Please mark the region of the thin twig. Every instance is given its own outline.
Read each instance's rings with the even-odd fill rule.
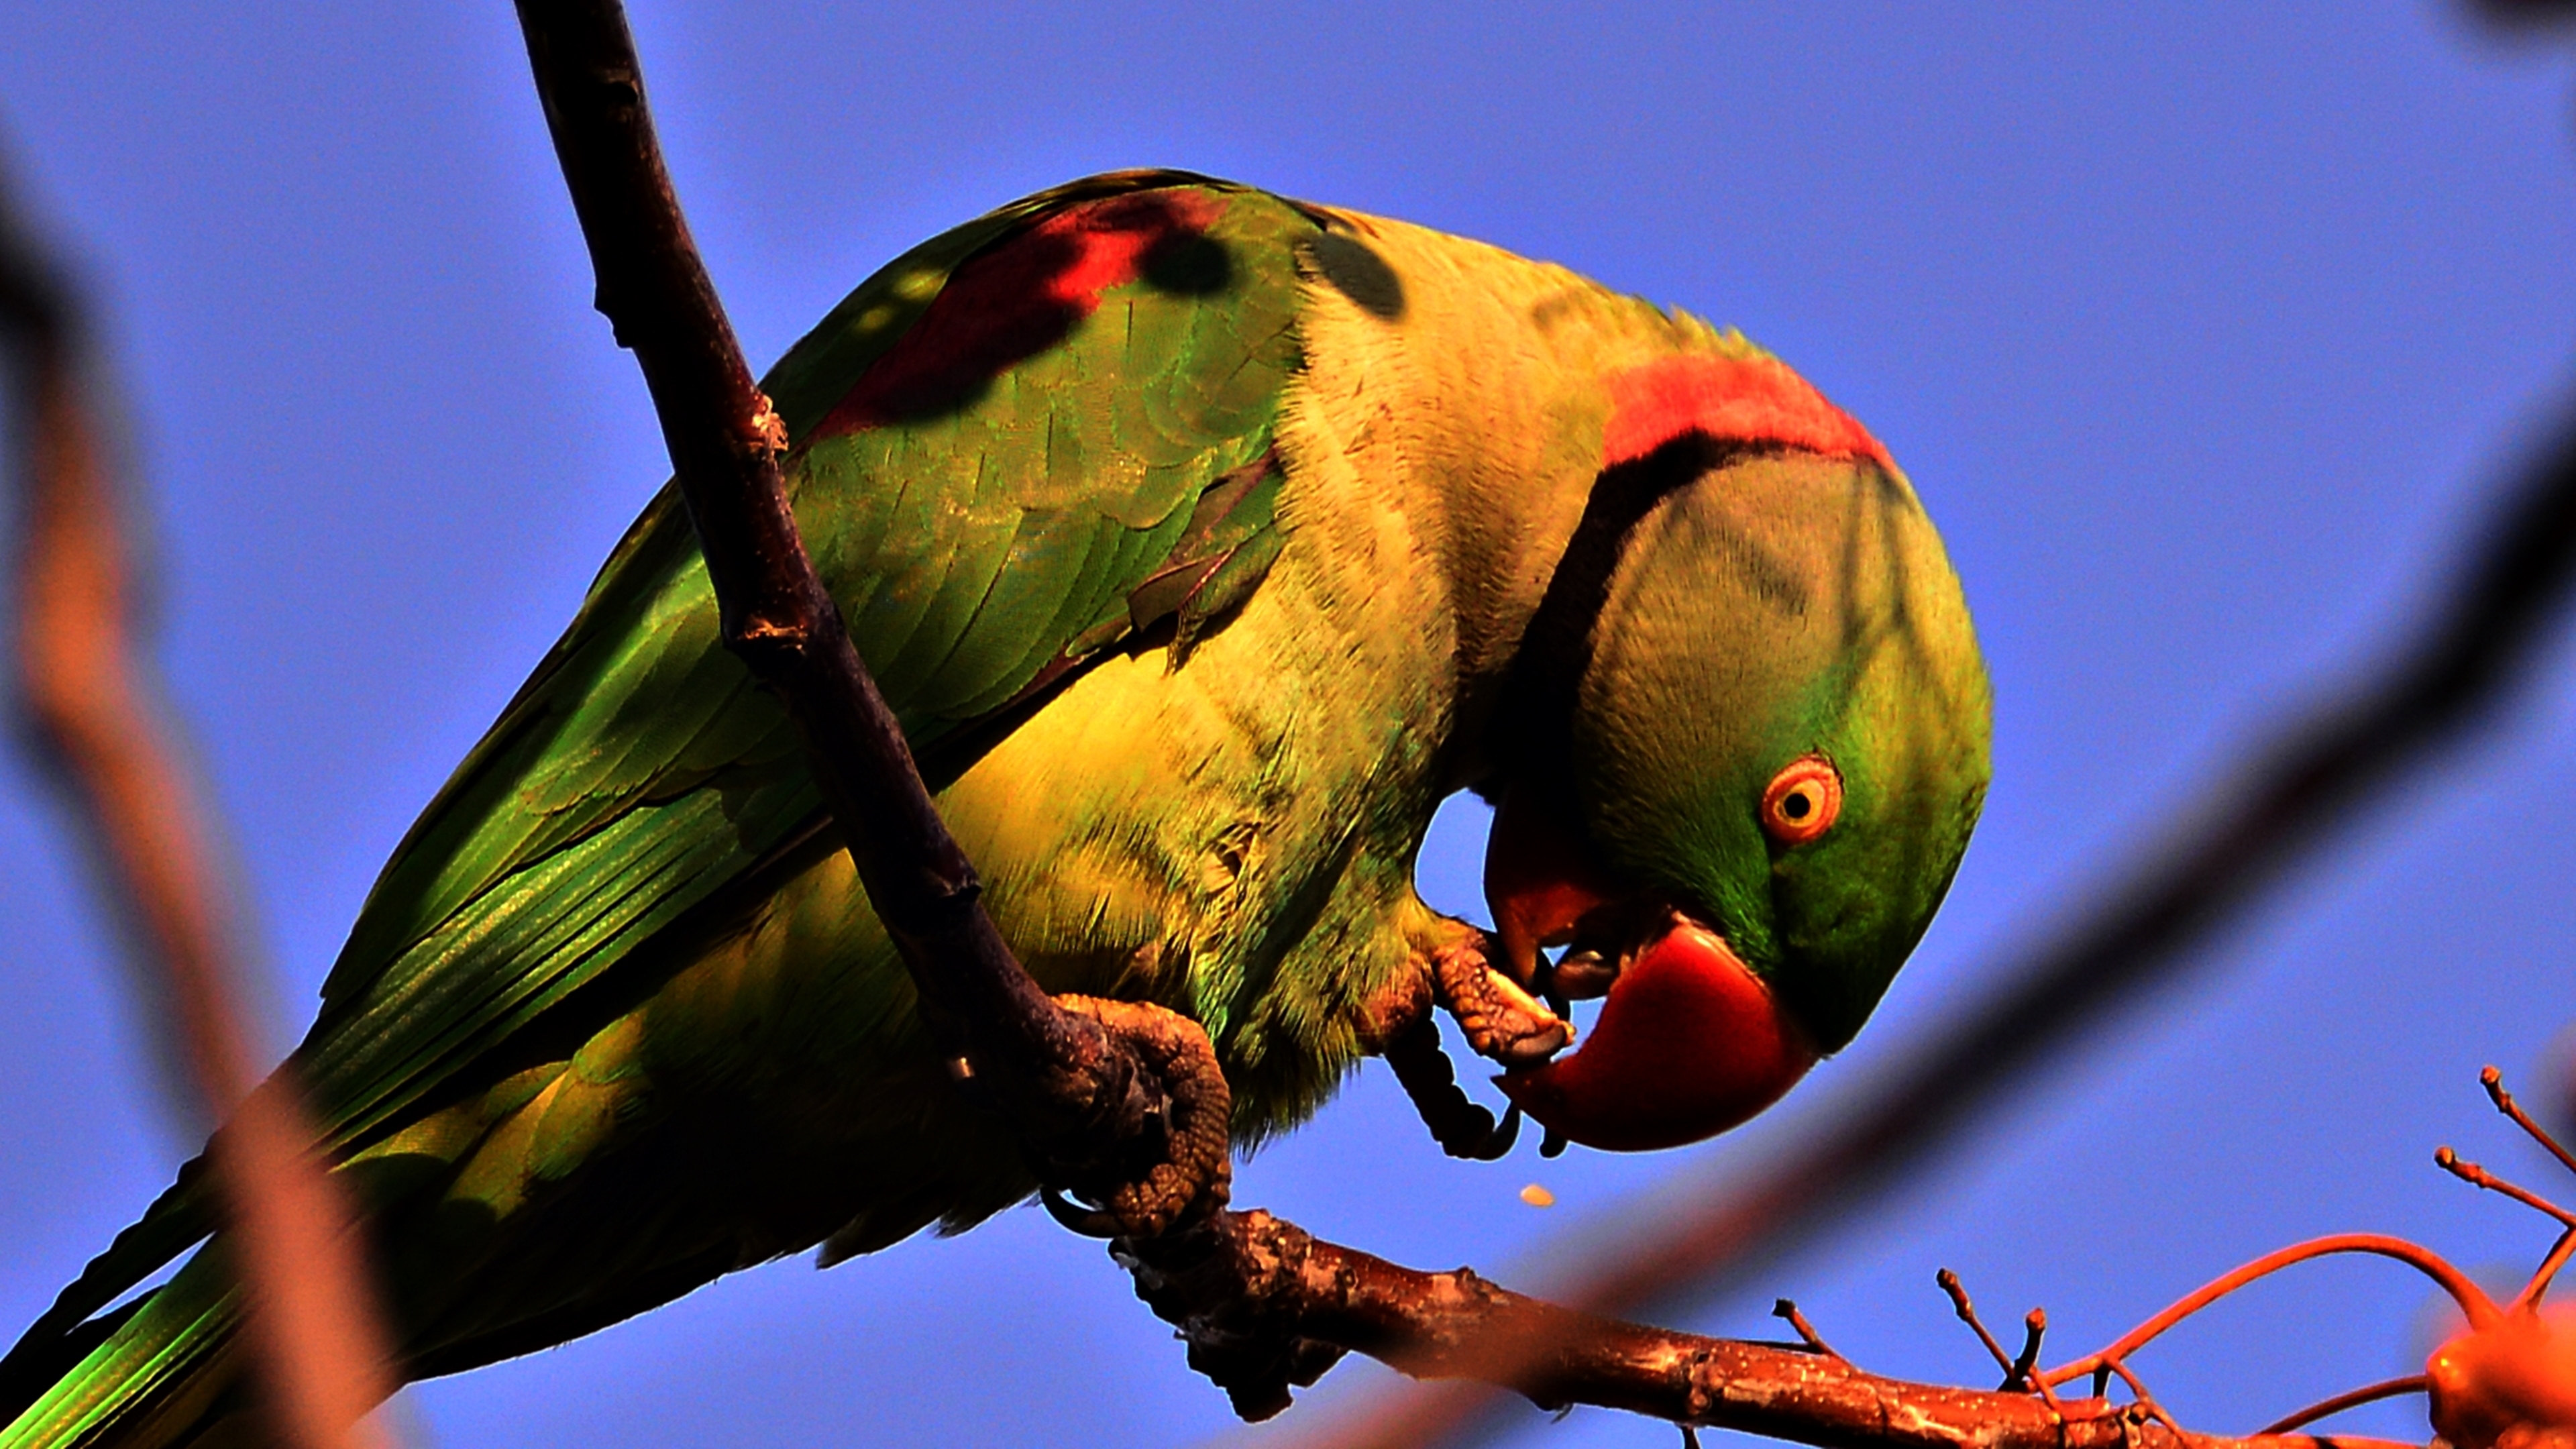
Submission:
[[[1951,1269],[1944,1267],[1936,1272],[1936,1282],[1950,1299],[1959,1319],[1970,1327],[1998,1366],[2006,1374],[2006,1388],[2010,1386],[2015,1370],[2014,1363],[1978,1316],[1959,1276]]]
[[[2576,1157],[2551,1134],[2526,1114],[2519,1106],[2511,1093],[2503,1087],[2500,1070],[2490,1064],[2481,1069],[2481,1083],[2498,1109],[2550,1153],[2571,1172],[2576,1172]]]
[[[2319,1420],[2348,1409],[2410,1393],[2424,1392],[2429,1384],[2427,1378],[2420,1373],[2390,1379],[2335,1395],[2293,1412],[2258,1432],[2263,1435],[2287,1434]]]
[[[2576,1214],[2531,1191],[2498,1176],[2474,1162],[2460,1158],[2448,1145],[2436,1148],[2435,1164],[2468,1184],[2508,1197],[2555,1219],[2565,1226],[2576,1227]]]
[[[0,201],[0,318],[17,355],[22,504],[16,660],[23,720],[85,829],[112,917],[130,924],[129,944],[194,1099],[192,1115],[224,1124],[208,1148],[248,1306],[247,1329],[268,1392],[262,1395],[277,1440],[304,1449],[350,1449],[391,1443],[385,1425],[366,1416],[395,1386],[371,1285],[344,1192],[311,1154],[313,1135],[293,1080],[283,1069],[265,1080],[235,1004],[242,967],[233,948],[235,923],[211,843],[216,834],[180,760],[183,755],[134,632],[130,553],[83,364],[87,359],[77,302],[57,269],[37,254],[27,224]]]
[[[2188,1438],[2188,1435],[2147,1389],[2140,1378],[2117,1356],[2105,1356],[2101,1364],[2118,1375],[2130,1390],[2138,1408],[2171,1431],[2179,1438]]]
[[[1782,1298],[1775,1301],[1773,1316],[1786,1321],[1809,1349],[1817,1353],[1837,1358],[1843,1357],[1825,1342],[1792,1300]]]
[[[2043,1308],[2035,1307],[2025,1317],[2025,1341],[2020,1351],[2007,1369],[2006,1378],[1999,1388],[2008,1391],[2018,1384],[2034,1389],[2043,1397],[2054,1403],[2054,1394],[2051,1386],[2039,1383],[2033,1371],[2040,1356],[2047,1326],[2047,1318]]]
[[[2054,1386],[2107,1366],[2118,1372],[2120,1361],[2177,1324],[2226,1295],[2258,1279],[2298,1263],[2335,1254],[2362,1254],[2389,1258],[2417,1269],[2453,1298],[2473,1328],[2487,1328],[2504,1316],[2482,1288],[2450,1262],[2411,1241],[2379,1234],[2339,1234],[2310,1240],[2267,1253],[2197,1288],[2126,1333],[2106,1348],[2039,1375],[2038,1381]]]
[[[2557,1274],[2576,1251],[2576,1227],[2572,1227],[2560,1235],[2547,1255],[2509,1307],[2513,1310],[2527,1309],[2540,1302]]]

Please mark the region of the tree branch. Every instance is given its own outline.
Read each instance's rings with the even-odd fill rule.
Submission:
[[[875,910],[890,932],[956,1072],[992,1076],[1042,1157],[1075,1154],[1065,1172],[1074,1182],[1111,1176],[1170,1109],[1154,1079],[1095,1017],[1054,1003],[1015,959],[980,902],[978,876],[939,818],[897,721],[857,653],[799,538],[777,463],[788,439],[769,401],[757,387],[686,227],[658,147],[627,22],[617,0],[519,0],[518,9],[543,109],[598,277],[596,304],[641,367],[721,605],[724,644],[785,702],[805,741],[807,758]],[[1110,1163],[1080,1149],[1116,1143]]]
[[[25,220],[0,192],[0,327],[14,347],[22,482],[16,657],[23,723],[85,829],[111,916],[126,926],[144,988],[204,1121],[224,1123],[208,1146],[248,1304],[247,1331],[261,1366],[273,1433],[296,1449],[354,1449],[391,1443],[387,1428],[366,1416],[395,1386],[363,1253],[343,1191],[310,1153],[314,1137],[294,1082],[283,1068],[266,1081],[234,1003],[241,973],[212,836],[134,634],[128,547],[97,419],[84,397],[81,309],[58,268],[40,253]]]
[[[1187,1268],[1139,1273],[1140,1293],[1206,1297],[1179,1278],[1200,1273],[1225,1283],[1235,1294],[1218,1314],[1183,1325],[1198,1344],[1292,1332],[1366,1353],[1416,1378],[1468,1378],[1511,1389],[1545,1409],[1591,1404],[1697,1426],[1730,1428],[1835,1449],[2315,1449],[2384,1445],[2390,1441],[2282,1435],[2241,1438],[2179,1433],[2138,1405],[2062,1399],[1919,1384],[1868,1374],[1836,1355],[1802,1347],[1711,1338],[1618,1322],[1509,1292],[1465,1269],[1428,1274],[1322,1241],[1264,1212],[1228,1213],[1194,1236]]]

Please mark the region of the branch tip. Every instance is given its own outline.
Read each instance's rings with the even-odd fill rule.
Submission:
[[[2521,1109],[2511,1093],[2504,1088],[2500,1071],[2491,1064],[2481,1071],[2480,1080],[2494,1105],[2570,1172],[2576,1172],[2576,1157],[2550,1133]]]
[[[1958,1317],[1971,1328],[2005,1376],[1998,1392],[2008,1391],[2029,1372],[2029,1360],[2036,1357],[2038,1333],[2044,1329],[2045,1318],[2035,1309],[2032,1314],[2038,1321],[2038,1327],[2029,1330],[2025,1348],[2025,1358],[2021,1362],[2008,1355],[1977,1314],[1960,1278],[1954,1271],[1945,1267],[1937,1271],[1936,1281],[1951,1300]],[[2055,1403],[2053,1395],[2048,1395],[2053,1408]]]
[[[2448,1145],[2436,1149],[2435,1158],[2436,1165],[2470,1185],[2500,1194],[2554,1218],[2570,1228],[2576,1228],[2576,1214],[2535,1193],[2500,1177],[2474,1162],[2460,1158]]]
[[[2044,1308],[2035,1306],[2025,1317],[2025,1340],[2021,1350],[2008,1367],[2003,1382],[1997,1386],[2000,1391],[2012,1391],[2017,1385],[2031,1388],[2054,1405],[2055,1397],[2052,1389],[2036,1380],[2033,1372],[2040,1355],[2047,1324]]]
[[[1824,1341],[1792,1300],[1782,1298],[1775,1301],[1772,1315],[1788,1323],[1808,1348],[1818,1354],[1837,1359],[1844,1357]]]

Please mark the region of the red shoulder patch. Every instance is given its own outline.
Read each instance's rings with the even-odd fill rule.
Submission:
[[[1135,280],[1158,250],[1201,237],[1225,211],[1225,200],[1205,191],[1174,188],[1127,194],[1065,207],[959,267],[915,324],[870,367],[813,432],[818,438],[961,409],[1010,366],[1055,347],[1098,308],[1102,291]]]
[[[1885,448],[1863,427],[1777,359],[1688,355],[1666,358],[1616,374],[1609,380],[1613,404],[1604,439],[1604,467],[1633,460],[1695,430],[1722,441],[1775,445],[1835,456],[1860,458],[1893,467]]]

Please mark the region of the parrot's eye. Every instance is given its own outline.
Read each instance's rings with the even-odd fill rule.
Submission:
[[[1832,764],[1821,756],[1810,754],[1789,763],[1772,779],[1764,794],[1760,818],[1765,831],[1783,845],[1797,846],[1820,837],[1834,824],[1842,801],[1842,781]]]

